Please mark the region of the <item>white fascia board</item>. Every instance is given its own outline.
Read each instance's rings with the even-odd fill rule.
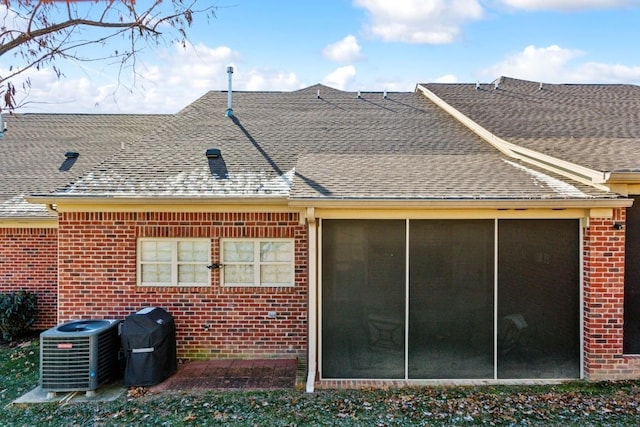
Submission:
[[[94,212],[101,211],[130,211],[140,212],[153,210],[166,211],[209,211],[213,208],[217,209],[226,209],[232,207],[237,210],[256,212],[265,210],[276,211],[290,210],[287,197],[280,196],[262,197],[132,197],[128,196],[122,197],[62,196],[35,195],[26,197],[27,202],[40,204],[45,203],[57,212],[90,211]]]
[[[625,198],[595,198],[573,199],[450,199],[411,200],[399,199],[345,199],[313,198],[296,198],[289,201],[289,207],[294,208],[307,208],[311,207],[319,208],[354,209],[487,209],[579,209],[604,208],[618,208],[632,206],[633,200]]]

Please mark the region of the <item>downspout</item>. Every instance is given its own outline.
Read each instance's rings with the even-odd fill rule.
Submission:
[[[51,203],[45,205],[48,212],[52,214],[57,216],[58,214],[57,206]]]
[[[308,342],[308,370],[306,386],[306,393],[314,393],[317,364],[317,333],[318,335],[317,315],[317,228],[314,208],[307,208],[307,218],[309,238],[308,248],[309,252],[308,257],[309,261],[308,276],[308,334],[307,338]]]

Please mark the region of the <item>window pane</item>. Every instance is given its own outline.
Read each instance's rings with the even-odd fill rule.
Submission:
[[[171,246],[171,242],[167,241],[141,241],[141,261],[171,261],[171,255],[172,251]]]
[[[323,378],[366,378],[397,379],[404,378],[405,267],[405,221],[353,220],[323,220],[322,279],[322,374]]]
[[[186,241],[184,242],[178,242],[178,261],[196,261],[207,262],[209,259],[209,253],[210,243],[207,241]]]
[[[142,264],[142,283],[171,283],[171,265],[167,264]]]
[[[261,275],[260,280],[261,284],[272,284],[291,285],[293,282],[291,267],[290,265],[279,265],[262,265],[260,270]]]
[[[223,244],[223,262],[250,262],[254,261],[254,242],[252,241],[243,242],[235,241],[225,241]]]
[[[260,242],[260,261],[267,262],[284,262],[292,260],[292,250],[291,252],[292,244],[289,242]]]
[[[499,241],[498,268],[499,273],[498,296],[498,377],[512,379],[533,378],[578,378],[580,373],[579,342],[580,337],[579,314],[579,226],[578,220],[500,220],[498,229]]]
[[[187,265],[183,264],[178,266],[178,279],[179,283],[189,283],[208,284],[209,272],[205,265],[199,265],[189,264]]]
[[[410,222],[410,245],[409,360],[409,379],[433,379],[494,378],[493,305],[494,283],[494,220],[421,220]]]
[[[235,265],[224,265],[224,285],[245,284],[254,285],[254,269],[253,265]]]

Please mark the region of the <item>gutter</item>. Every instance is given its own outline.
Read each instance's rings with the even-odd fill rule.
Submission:
[[[224,205],[249,206],[277,206],[288,207],[288,197],[284,195],[256,197],[241,197],[237,196],[221,197],[164,197],[142,196],[88,196],[84,195],[72,196],[31,195],[24,198],[27,202],[35,204],[44,204],[50,212],[56,215],[62,211],[67,211],[72,207],[84,209],[89,206],[101,205],[99,210],[104,211],[106,206],[117,207],[132,207],[137,206],[136,210],[148,210],[149,206],[158,206],[162,207],[195,205],[196,206]]]
[[[115,203],[122,204],[138,204],[142,201],[147,201],[151,200],[156,204],[169,204],[177,202],[195,204],[221,203],[219,204],[237,203],[254,204],[256,201],[273,203],[275,201],[287,201],[287,195],[279,195],[255,197],[251,195],[233,196],[182,196],[165,197],[150,195],[125,195],[103,196],[79,195],[67,195],[63,196],[34,194],[24,197],[28,202],[42,204],[87,204],[102,203],[111,204]]]
[[[602,190],[609,191],[605,185],[609,174],[596,170],[540,153],[536,151],[524,148],[516,144],[507,141],[490,132],[485,128],[462,113],[422,85],[418,85],[417,88],[422,94],[473,132],[505,155],[549,170]]]
[[[283,196],[259,197],[179,197],[153,198],[126,196],[107,197],[67,196],[35,195],[24,197],[29,203],[45,204],[56,216],[58,212],[81,209],[91,211],[106,211],[105,206],[120,207],[135,207],[134,211],[147,211],[152,206],[163,208],[179,206],[183,208],[187,206],[238,206],[266,208],[270,207],[289,208],[296,211],[313,207],[350,209],[359,208],[382,209],[487,209],[524,209],[617,208],[630,207],[633,201],[623,197],[571,199],[558,198],[550,199],[478,199],[470,198],[448,199],[377,198],[334,198],[300,197],[290,198]],[[86,208],[93,205],[92,209]]]
[[[415,209],[419,208],[440,209],[489,209],[493,210],[522,209],[563,209],[618,208],[629,207],[634,203],[632,199],[617,197],[608,199],[604,198],[582,199],[431,199],[427,200],[405,199],[384,199],[380,198],[364,199],[293,198],[289,202],[289,206],[293,208],[313,207],[318,208],[354,209],[359,208],[384,209]]]
[[[633,184],[640,184],[640,172],[632,172],[613,171],[609,175],[608,183]]]

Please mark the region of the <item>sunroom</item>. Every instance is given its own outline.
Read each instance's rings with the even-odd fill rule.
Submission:
[[[414,219],[396,220],[374,219],[325,219],[320,222],[320,374],[322,379],[389,379],[422,380],[580,378],[581,374],[581,219],[495,219]]]
[[[433,381],[511,381],[575,379],[598,375],[605,358],[595,357],[602,348],[599,321],[586,317],[606,308],[589,299],[606,298],[606,288],[591,294],[588,286],[608,279],[585,276],[587,271],[605,268],[610,245],[624,257],[624,232],[612,227],[632,201],[613,193],[492,154],[421,156],[302,156],[297,165],[290,206],[306,206],[310,235],[310,255],[316,262],[317,271],[310,271],[310,295],[309,370],[306,390],[313,389],[314,381],[366,380]],[[606,232],[600,245],[591,223],[594,219]],[[617,323],[621,314],[609,314]],[[619,270],[613,279],[621,278]]]

